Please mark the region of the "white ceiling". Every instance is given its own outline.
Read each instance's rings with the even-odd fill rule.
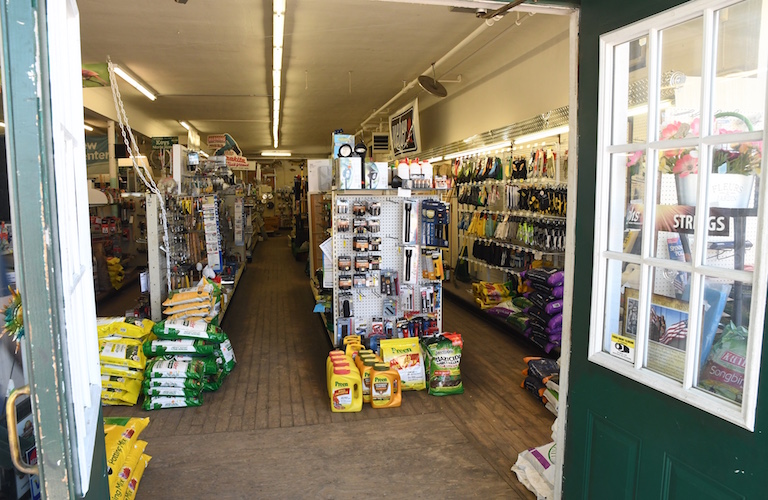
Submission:
[[[171,0],[132,0],[128,2],[97,0],[78,0],[81,18],[82,57],[84,63],[106,62],[107,56],[136,75],[160,95],[155,102],[150,101],[119,79],[119,83],[129,120],[132,113],[151,116],[165,127],[168,135],[186,135],[177,120],[186,120],[198,130],[204,144],[207,134],[230,132],[247,156],[256,156],[261,150],[272,149],[271,124],[271,1],[235,0],[190,0],[184,5]],[[329,154],[331,133],[336,128],[351,134],[360,129],[361,122],[403,88],[403,82],[415,79],[484,22],[470,13],[452,12],[448,6],[422,5],[364,0],[287,0],[286,16],[280,148],[304,155]],[[518,14],[512,12],[437,68],[438,79],[454,80],[461,74],[461,83],[444,83],[450,95],[486,77],[497,67],[493,63],[494,52],[517,42],[528,44],[535,35],[537,23],[544,23],[549,16],[536,16],[526,20],[525,29],[512,29]],[[417,87],[394,103],[390,111],[419,95],[422,110],[437,101]],[[98,118],[86,111],[86,122],[99,125]],[[83,92],[110,94],[108,89],[87,89]]]

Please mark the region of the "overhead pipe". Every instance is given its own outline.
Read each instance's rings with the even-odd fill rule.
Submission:
[[[434,63],[435,68],[439,66],[462,49],[490,27],[489,25],[484,22],[443,56]],[[361,129],[370,121],[395,102],[401,97],[418,84],[418,76],[417,77],[403,87],[399,92],[383,105],[377,109],[360,124]],[[429,75],[432,71],[432,65],[431,65],[419,75]]]

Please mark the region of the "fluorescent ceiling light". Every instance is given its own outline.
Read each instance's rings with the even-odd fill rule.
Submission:
[[[149,90],[145,85],[141,83],[134,77],[127,73],[124,69],[119,66],[115,65],[114,68],[114,72],[148,98],[153,101],[155,101],[157,97],[155,93]]]
[[[5,123],[0,121],[0,128],[5,128]]]
[[[261,156],[270,157],[289,157],[291,156],[291,152],[285,151],[275,151],[277,150],[271,151],[267,150],[261,152]]]
[[[91,126],[87,124],[84,124],[84,129],[88,131],[94,131],[94,128]]]
[[[188,131],[190,131],[191,128],[189,124],[184,121],[179,121],[180,125],[183,127]]]
[[[488,153],[492,151],[508,148],[512,145],[508,140],[503,142],[497,143],[491,145],[473,149],[450,154],[443,157],[444,160],[448,160],[466,156]]]
[[[284,14],[280,14],[275,12],[273,16],[273,47],[282,47],[283,43],[284,35],[284,24],[285,18]]]
[[[286,0],[273,0],[273,12],[279,14],[284,14],[286,9]]]
[[[516,144],[520,144],[534,141],[536,140],[568,133],[569,129],[568,124],[563,126],[557,127],[526,135],[515,138],[514,141]]]
[[[432,163],[441,161],[444,159],[443,156],[436,156],[438,157],[431,158],[427,160],[427,162]]]
[[[209,158],[209,156],[206,152],[202,151],[199,151],[199,154],[204,157],[207,158]]]

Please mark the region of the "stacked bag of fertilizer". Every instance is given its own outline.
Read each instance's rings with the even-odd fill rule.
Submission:
[[[146,358],[142,349],[142,343],[155,339],[152,330],[154,323],[147,319],[139,319],[131,317],[110,317],[97,319],[97,331],[99,340],[102,386],[101,400],[104,405],[135,405],[141,390],[146,362]]]
[[[220,310],[221,290],[220,285],[204,277],[195,287],[176,290],[172,291],[168,298],[163,303],[164,308],[163,313],[168,320],[190,320],[210,322],[215,323]]]
[[[151,458],[150,456],[145,454],[146,442],[138,439],[139,435],[149,423],[149,418],[129,418],[107,417],[104,421],[104,426],[110,500],[129,500],[134,498],[145,469]]]
[[[144,410],[150,410],[163,408],[200,406],[202,402],[202,392],[218,390],[226,377],[234,368],[236,362],[235,355],[227,335],[217,326],[201,321],[179,320],[164,320],[154,325],[153,332],[157,339],[143,343],[143,354],[150,358],[146,366],[145,379],[142,387],[145,396],[143,406]]]
[[[559,360],[555,360],[537,357],[527,357],[523,360],[529,365],[522,372],[525,377],[521,387],[529,391],[536,397],[542,401],[546,408],[556,415],[558,414],[559,387]]]
[[[537,500],[554,500],[555,463],[557,450],[556,439],[557,418],[552,426],[552,436],[553,442],[545,445],[529,449],[520,453],[516,462],[511,469],[517,476],[519,481],[527,488],[536,495]]]
[[[107,258],[107,266],[110,279],[113,288],[117,290],[121,288],[123,283],[124,277],[124,269],[118,257]]]
[[[555,268],[541,268],[528,270],[521,274],[526,285],[533,289],[524,295],[533,305],[527,309],[526,313],[529,319],[524,334],[549,354],[555,347],[559,347],[561,342],[562,328],[563,291],[564,275],[563,271]]]
[[[472,285],[475,302],[484,310],[491,308],[516,296],[515,290],[516,286],[513,282],[499,283],[491,283],[481,281]]]

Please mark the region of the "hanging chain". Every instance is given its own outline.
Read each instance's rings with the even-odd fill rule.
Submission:
[[[141,180],[150,191],[157,197],[160,210],[163,229],[163,241],[165,248],[167,290],[171,291],[171,278],[169,272],[171,268],[170,259],[170,248],[168,234],[167,216],[164,197],[152,178],[151,174],[146,167],[139,165],[136,159],[140,154],[136,140],[128,121],[121,96],[118,86],[113,64],[110,57],[107,58],[110,81],[110,85],[121,131],[124,143],[133,165],[135,171]]]

